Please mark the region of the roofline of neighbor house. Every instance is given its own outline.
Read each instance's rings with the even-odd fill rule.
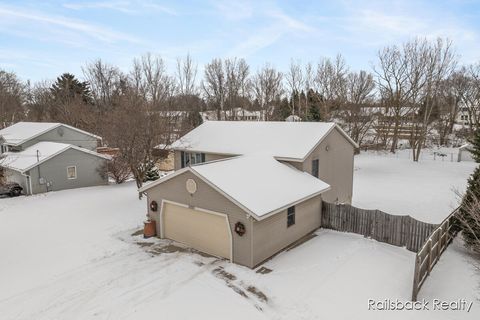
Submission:
[[[101,154],[87,149],[82,148],[72,145],[68,145],[68,146],[49,156],[24,169],[20,169],[6,165],[0,165],[6,168],[22,173],[22,174],[41,164],[62,153],[70,149],[74,149],[78,151],[93,155],[104,159],[107,160],[111,160],[111,156]],[[32,146],[28,148],[31,148],[35,146],[35,145]]]
[[[57,123],[56,125],[39,133],[21,141],[17,143],[5,143],[6,145],[15,146],[19,146],[25,143],[26,142],[31,140],[43,134],[59,127],[60,126],[64,126],[68,128],[76,131],[93,137],[97,139],[102,140],[103,138],[97,135],[91,133],[63,123]],[[2,137],[5,141],[4,137],[0,135],[0,137]]]
[[[215,190],[224,196],[233,203],[250,215],[254,217],[256,221],[261,221],[269,217],[281,212],[287,208],[310,199],[323,193],[331,189],[330,185],[326,188],[302,198],[298,199],[279,208],[273,210],[261,216],[259,216],[232,197],[195,170],[194,167],[185,167],[163,178],[157,180],[149,184],[138,189],[138,192],[144,192],[175,177],[182,174],[186,172],[190,172],[199,178]],[[214,160],[217,161],[225,161],[223,160]]]

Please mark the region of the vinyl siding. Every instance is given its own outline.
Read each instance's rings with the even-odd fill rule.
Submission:
[[[64,126],[60,126],[24,143],[21,147],[23,150],[39,142],[46,141],[56,142],[70,144],[94,151],[96,150],[98,143],[96,138],[86,134],[76,131]]]
[[[251,231],[250,227],[252,218],[247,218],[247,213],[233,203],[228,199],[190,172],[186,172],[146,191],[148,204],[152,201],[156,201],[159,206],[158,212],[152,212],[148,207],[148,213],[151,219],[157,221],[157,229],[160,230],[159,221],[161,202],[163,199],[190,206],[227,214],[229,218],[230,229],[232,233],[233,249],[233,262],[250,267],[252,266],[251,245]],[[195,194],[191,195],[186,191],[186,182],[189,178],[194,180],[197,184],[197,190]],[[245,234],[241,237],[234,232],[234,226],[237,222],[241,222],[245,225],[247,230]],[[206,229],[205,232],[210,232]]]
[[[109,184],[108,179],[105,172],[107,163],[107,160],[74,149],[70,149],[62,153],[33,168],[27,172],[31,175],[33,193],[39,193],[49,191],[56,191],[60,190]],[[76,166],[77,179],[67,179],[67,166]],[[47,185],[38,183],[40,177],[44,177],[46,181],[51,182],[51,186],[47,189]]]
[[[231,155],[226,155],[209,153],[205,153],[205,162],[213,161],[222,159],[232,157]],[[174,169],[175,171],[181,169],[181,151],[177,150],[175,150],[174,153]]]
[[[321,196],[316,196],[295,206],[295,224],[287,228],[287,209],[262,221],[254,221],[253,226],[253,262],[254,266],[258,265],[270,257],[304,236],[319,228],[321,221]]]
[[[354,160],[354,147],[337,129],[333,129],[324,139],[311,153],[304,162],[286,162],[298,169],[312,174],[312,160],[319,159],[319,179],[327,183],[331,186],[332,189],[322,194],[322,199],[328,202],[351,203],[352,198],[353,186]],[[328,145],[328,151],[326,150]]]

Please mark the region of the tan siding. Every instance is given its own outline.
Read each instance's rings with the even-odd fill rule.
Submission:
[[[205,156],[205,160],[206,162],[211,161],[213,161],[222,159],[232,157],[231,155],[224,155],[220,154],[206,153]],[[174,170],[178,170],[181,169],[181,151],[177,150],[175,150],[174,153],[174,158],[175,156],[174,163]]]
[[[163,199],[195,207],[226,214],[228,215],[233,239],[233,262],[247,266],[252,267],[251,247],[250,238],[251,234],[250,223],[245,212],[196,176],[190,172],[186,172],[147,191],[148,204],[155,199],[160,206],[162,198]],[[186,190],[186,180],[190,178],[197,182],[197,190],[194,195],[190,195]],[[234,224],[241,221],[247,228],[246,233],[241,237],[234,232]],[[159,212],[154,213],[149,210],[150,217],[158,221]],[[204,231],[208,233],[209,229]]]
[[[226,155],[218,154],[206,153],[205,156],[205,160],[206,162],[211,161],[213,161],[228,158],[233,157],[229,155]]]
[[[258,264],[289,245],[293,242],[297,240],[320,227],[321,217],[321,196],[317,196],[295,206],[295,224],[287,228],[287,210],[261,221],[256,221],[252,224],[254,228],[253,233],[253,255],[254,265]]]
[[[319,159],[319,178],[329,184],[332,189],[322,195],[323,201],[332,202],[351,203],[352,197],[353,182],[354,148],[338,130],[334,129],[307,158],[303,164],[303,171],[310,173],[312,172],[312,160]],[[328,145],[328,151],[325,150]]]

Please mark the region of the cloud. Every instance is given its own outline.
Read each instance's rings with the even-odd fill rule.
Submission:
[[[218,14],[224,18],[231,20],[242,20],[254,17],[254,11],[253,4],[249,1],[244,1],[240,0],[236,1],[220,1],[216,0],[211,2],[217,14]]]
[[[270,47],[285,36],[295,37],[296,36],[304,36],[313,32],[319,32],[316,28],[309,25],[301,19],[287,14],[279,8],[275,6],[264,6],[257,7],[250,7],[251,15],[241,14],[244,18],[250,18],[260,20],[266,25],[259,28],[255,28],[247,37],[240,37],[237,43],[228,53],[229,56],[235,56],[246,57],[251,55],[262,49]]]
[[[115,31],[105,27],[80,20],[58,15],[51,15],[35,11],[28,11],[22,8],[6,7],[0,6],[0,25],[14,26],[14,28],[3,28],[3,32],[8,32],[20,34],[21,30],[29,29],[22,34],[30,33],[31,37],[38,36],[44,38],[49,38],[42,31],[48,33],[52,32],[57,35],[70,31],[72,33],[81,34],[89,38],[104,42],[112,43],[121,41],[125,41],[133,43],[140,43],[141,41],[137,38],[127,34]],[[54,27],[52,30],[45,27]],[[61,40],[52,37],[52,40]],[[55,30],[56,27],[60,30]]]
[[[117,11],[122,13],[134,15],[137,14],[155,12],[161,12],[170,15],[177,15],[176,11],[168,7],[150,1],[144,0],[128,1],[116,0],[111,1],[106,1],[84,2],[73,2],[64,3],[63,7],[70,9],[76,10],[95,9],[101,9]]]
[[[316,30],[312,27],[308,25],[300,20],[294,18],[280,11],[276,10],[273,11],[266,14],[275,19],[282,24],[285,29],[307,32],[311,32]]]

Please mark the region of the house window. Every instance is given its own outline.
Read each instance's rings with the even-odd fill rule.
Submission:
[[[1,145],[1,151],[0,153],[4,153],[9,151],[8,149],[8,145]]]
[[[312,161],[312,174],[313,176],[318,178],[319,176],[319,160],[317,159],[313,160]]]
[[[294,206],[287,208],[287,227],[289,227],[295,224],[295,206]]]
[[[68,167],[67,168],[67,178],[70,179],[76,179],[77,177],[76,166],[70,166]]]
[[[181,166],[182,168],[200,163],[206,162],[205,161],[205,153],[185,152],[181,152]]]

